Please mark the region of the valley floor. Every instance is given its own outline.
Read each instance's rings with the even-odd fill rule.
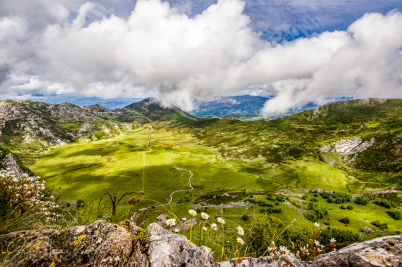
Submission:
[[[261,201],[280,209],[281,213],[272,213],[288,223],[294,219],[299,223],[306,226],[313,226],[313,222],[306,218],[307,204],[298,203],[303,195],[308,203],[313,198],[317,199],[317,204],[328,209],[328,214],[318,221],[322,225],[358,231],[365,226],[374,227],[369,223],[380,218],[382,223],[387,223],[390,231],[402,230],[402,221],[393,219],[386,214],[387,209],[371,203],[366,206],[349,203],[343,205],[353,205],[354,210],[340,209],[341,204],[329,203],[320,196],[316,197],[310,190],[318,188],[352,194],[359,194],[366,189],[364,183],[327,163],[314,158],[306,158],[288,161],[282,164],[267,163],[262,156],[252,160],[224,158],[213,148],[204,145],[202,141],[189,134],[185,134],[159,129],[152,132],[150,144],[152,151],[148,152],[147,144],[151,129],[147,125],[136,130],[128,131],[114,138],[100,141],[75,143],[58,147],[44,155],[31,166],[31,170],[46,181],[46,188],[54,193],[60,206],[74,205],[79,198],[92,206],[91,220],[96,220],[99,215],[97,211],[109,203],[107,197],[101,200],[101,196],[107,193],[117,194],[118,198],[124,194],[129,193],[117,204],[117,212],[122,219],[131,217],[136,209],[156,206],[137,219],[147,225],[155,220],[161,214],[166,214],[165,208],[157,206],[169,202],[171,193],[178,190],[186,190],[173,194],[171,202],[165,207],[179,217],[189,217],[188,210],[192,208],[206,212],[213,217],[221,216],[225,218],[228,226],[248,225],[245,215],[259,214],[268,207]],[[125,202],[142,189],[145,194],[140,203],[132,206]],[[194,189],[190,190],[189,178],[190,173],[178,168],[190,170],[193,174],[191,181]],[[351,223],[345,224],[338,221],[347,215]],[[287,198],[283,201],[276,201],[275,195],[282,195]]]

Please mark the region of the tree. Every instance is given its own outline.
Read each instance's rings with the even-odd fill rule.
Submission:
[[[117,206],[123,198],[123,197],[128,195],[131,194],[136,193],[134,192],[129,192],[125,193],[119,198],[118,199],[118,194],[121,192],[112,193],[108,192],[104,194],[103,194],[100,199],[98,209],[98,217],[99,215],[100,210],[100,205],[102,200],[104,196],[108,196],[112,205],[112,215],[113,217],[116,216],[116,208]]]

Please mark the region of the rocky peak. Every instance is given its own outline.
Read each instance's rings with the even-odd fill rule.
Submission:
[[[82,108],[93,113],[96,112],[109,112],[110,110],[106,108],[99,104],[93,104],[95,105],[82,106]]]

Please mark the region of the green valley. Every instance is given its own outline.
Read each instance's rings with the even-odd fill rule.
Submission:
[[[375,99],[331,103],[315,109],[273,120],[243,121],[232,119],[200,119],[176,108],[166,108],[152,99],[146,99],[116,111],[104,113],[88,108],[105,123],[112,125],[127,125],[112,135],[98,135],[91,133],[65,145],[48,147],[36,154],[19,146],[18,156],[30,166],[30,170],[46,182],[46,191],[53,196],[62,209],[77,209],[73,213],[81,216],[77,223],[88,223],[100,219],[115,222],[130,219],[141,225],[172,218],[189,217],[188,211],[193,208],[198,212],[207,212],[212,218],[223,217],[226,221],[226,227],[242,226],[247,229],[255,216],[272,216],[287,224],[295,220],[300,227],[312,228],[317,221],[325,231],[343,240],[342,246],[364,239],[398,233],[402,227],[402,222],[398,217],[402,201],[401,155],[402,139],[402,100],[396,99],[383,100]],[[358,203],[359,197],[365,199],[365,204]],[[70,125],[78,125],[83,123],[78,121]],[[68,124],[62,123],[62,127],[69,128]],[[207,243],[213,249],[214,243]]]

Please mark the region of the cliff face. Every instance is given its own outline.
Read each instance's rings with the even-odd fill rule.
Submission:
[[[199,266],[212,267],[251,266],[255,267],[292,266],[314,267],[319,266],[402,266],[402,236],[383,237],[362,243],[355,244],[337,251],[319,256],[311,263],[302,262],[288,255],[283,255],[275,258],[267,257],[257,259],[249,258],[236,259],[226,262],[215,263],[213,259],[211,250],[204,246],[198,247],[181,235],[173,233],[156,224],[151,224],[146,231],[126,221],[119,225],[108,223],[104,221],[98,221],[88,226],[73,227],[62,231],[51,230],[33,231],[22,231],[0,236],[2,266],[90,266],[128,266],[137,267],[175,266],[179,267],[184,266],[191,267]]]

